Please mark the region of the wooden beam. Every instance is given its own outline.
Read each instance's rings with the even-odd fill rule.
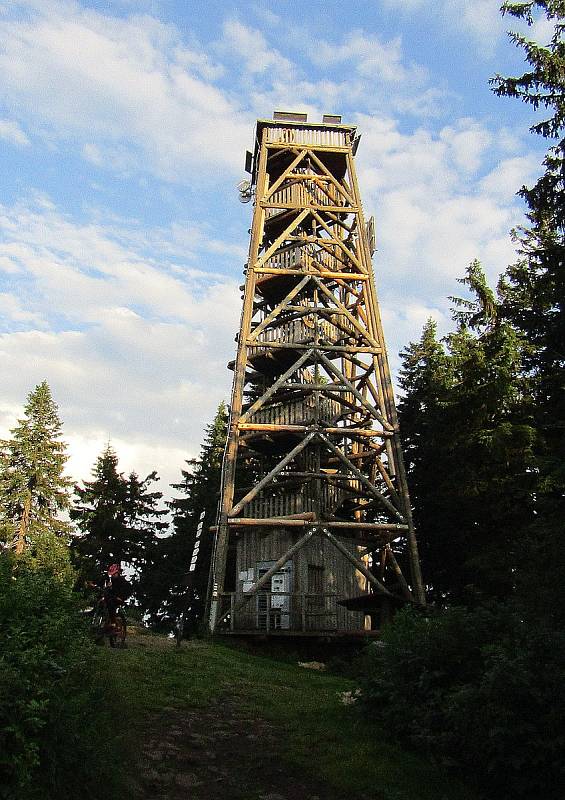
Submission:
[[[233,507],[228,513],[228,517],[233,517],[237,516],[244,506],[248,504],[255,496],[283,470],[285,466],[293,460],[308,444],[317,433],[310,433],[295,447],[265,476],[237,503]]]
[[[361,471],[357,469],[342,451],[338,448],[326,437],[320,433],[318,435],[326,444],[331,451],[350,469],[354,476],[364,484],[369,491],[373,495],[396,517],[403,523],[405,523],[405,519],[398,509],[385,497],[380,493],[377,489]]]
[[[248,409],[239,418],[239,422],[246,420],[255,413],[274,395],[281,385],[305,363],[312,354],[312,350],[308,349],[287,371],[282,374],[260,398]]]
[[[311,343],[277,342],[263,341],[258,343],[246,340],[245,345],[250,348],[261,349],[281,349],[318,351],[320,350],[341,353],[359,353],[380,354],[383,349],[371,347],[322,344],[318,345]]]
[[[254,268],[254,272],[258,274],[283,275],[291,275],[302,276],[305,274],[318,276],[329,279],[334,279],[358,281],[364,281],[368,280],[368,276],[362,273],[346,272],[333,272],[325,270],[321,270],[306,272],[302,270],[258,266]],[[261,259],[261,264],[265,262]]]
[[[250,592],[245,594],[243,598],[235,604],[231,611],[235,615],[263,586],[269,582],[273,575],[277,572],[301,549],[308,543],[316,531],[315,529],[311,529],[282,556],[276,562],[251,588]],[[230,611],[228,611],[216,622],[216,627],[229,615]]]
[[[328,539],[368,580],[379,592],[387,596],[393,597],[394,595],[378,580],[361,560],[355,557],[324,525],[323,532]]]

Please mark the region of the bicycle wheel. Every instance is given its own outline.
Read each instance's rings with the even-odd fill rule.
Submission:
[[[116,615],[116,623],[112,632],[109,636],[109,643],[112,648],[118,647],[125,648],[125,641],[127,633],[127,621],[125,616],[122,612]]]
[[[102,643],[104,639],[104,632],[106,625],[106,616],[104,610],[98,606],[94,611],[91,622],[91,629],[93,638],[96,643]]]

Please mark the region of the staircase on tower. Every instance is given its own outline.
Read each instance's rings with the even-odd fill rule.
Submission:
[[[236,357],[220,503],[215,535],[209,608],[210,627],[213,632],[239,635],[322,636],[357,635],[378,627],[398,605],[425,603],[392,387],[373,274],[374,223],[364,219],[354,162],[359,137],[355,127],[342,124],[340,116],[324,116],[321,123],[308,122],[305,114],[276,112],[271,120],[257,121],[254,151],[246,159],[252,180],[241,183],[242,200],[254,199],[253,216]]]

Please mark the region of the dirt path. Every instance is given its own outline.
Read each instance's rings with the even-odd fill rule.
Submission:
[[[250,717],[231,697],[224,697],[204,709],[191,709],[165,708],[158,714],[147,719],[140,748],[140,757],[136,777],[131,786],[131,800],[244,800],[347,800],[355,800],[350,796],[337,795],[333,789],[306,775],[297,773],[297,769],[282,762],[281,754],[284,731],[280,731],[264,720]]]

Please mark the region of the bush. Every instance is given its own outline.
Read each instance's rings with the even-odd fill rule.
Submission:
[[[33,556],[15,561],[3,553],[0,557],[0,639],[3,644],[0,659],[0,797],[21,800],[81,797],[99,797],[102,790],[96,788],[111,760],[106,738],[112,701],[110,689],[99,674],[95,654],[72,591],[70,570],[64,568],[57,570]]]
[[[367,708],[401,738],[448,764],[463,769],[479,784],[486,795],[499,798],[542,796],[547,800],[563,796],[565,773],[562,755],[565,749],[565,737],[562,721],[565,717],[565,635],[525,620],[518,610],[509,606],[471,610],[452,608],[428,619],[409,611],[401,612],[383,634],[384,647],[372,648],[364,690],[364,701]]]

